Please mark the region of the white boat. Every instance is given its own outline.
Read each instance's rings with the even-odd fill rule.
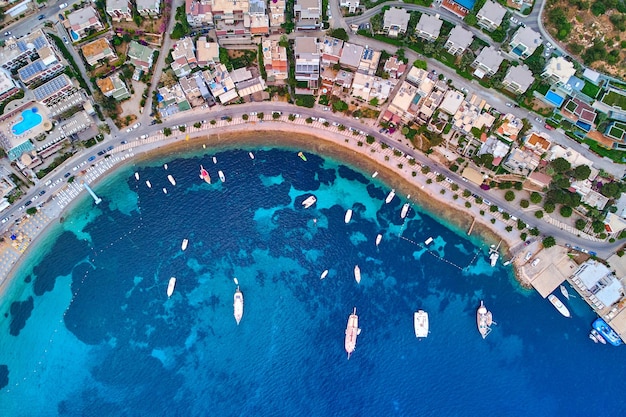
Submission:
[[[395,196],[395,189],[392,189],[387,196],[385,201],[386,203],[387,204],[391,202]]]
[[[553,294],[549,294],[548,299],[557,310],[564,316],[569,318],[571,315],[569,311],[566,306],[562,303],[558,297]]]
[[[316,197],[312,195],[310,196],[302,202],[302,204],[304,207],[306,209],[312,206],[316,201]]]
[[[360,283],[361,279],[361,273],[360,269],[358,265],[356,265],[354,269],[354,273],[355,279],[357,283]]]
[[[603,344],[606,344],[606,340],[596,329],[592,329],[590,334],[590,338],[593,337],[597,344],[597,342],[599,342]]]
[[[242,318],[243,314],[243,310],[244,304],[243,295],[239,288],[238,286],[237,288],[234,295],[234,316],[238,326]]]
[[[170,183],[174,186],[176,185],[176,182],[172,175],[168,175],[167,177]]]
[[[433,238],[431,237],[429,237],[424,243],[426,244],[424,245],[428,245],[433,242]]]
[[[416,338],[427,338],[429,331],[429,322],[428,313],[422,310],[418,310],[418,311],[414,313],[414,329]]]
[[[137,172],[135,172],[134,175],[137,181],[138,179],[139,181],[139,173]]]
[[[569,300],[570,296],[568,291],[566,287],[564,285],[560,285],[560,290],[562,294],[565,298]]]
[[[361,331],[359,327],[358,317],[356,314],[356,306],[350,316],[349,316],[345,332],[345,340],[344,344],[349,360],[351,355],[354,351],[356,347],[357,338]]]
[[[206,171],[202,165],[200,165],[200,178],[204,180],[206,183],[211,184],[211,179],[209,174],[207,170]]]
[[[215,165],[217,162],[217,158],[215,156],[211,158],[213,159],[212,160]]]
[[[235,277],[234,276],[233,280],[236,286],[237,285],[238,287],[239,283],[239,282],[237,278]]]
[[[164,194],[167,194],[167,190],[165,187],[162,189]]]
[[[148,188],[151,188],[152,186],[149,180],[146,180],[146,184]]]
[[[598,340],[593,333],[593,330],[588,336],[593,342],[597,344],[598,342]]]
[[[250,153],[248,154],[251,159],[255,159],[255,157],[253,153],[252,152],[248,152]]]
[[[347,225],[350,222],[352,217],[353,211],[352,209],[348,209],[346,212],[344,219],[344,221]]]
[[[376,178],[378,175],[378,171],[376,171],[372,174],[372,178]]]
[[[163,165],[164,169],[167,170],[168,170],[168,167],[167,163]]]
[[[492,318],[492,314],[484,305],[484,303],[481,299],[480,305],[477,311],[477,328],[483,339],[485,339],[491,331],[491,327],[490,327],[493,322]]]
[[[182,250],[185,251],[188,245],[188,239],[183,239],[181,247]]]
[[[176,283],[176,279],[175,277],[171,277],[168,284],[167,290],[167,294],[168,298],[171,297],[174,291]]]
[[[220,169],[218,172],[219,179],[220,177],[221,182],[225,182],[225,178],[224,174]]]
[[[376,238],[376,246],[378,247],[382,240],[382,234],[378,234]]]
[[[324,270],[320,276],[321,281],[322,280],[327,277],[327,276],[329,272],[329,270]]]
[[[405,219],[408,213],[408,211],[410,207],[409,203],[405,203],[402,208],[401,213],[401,218],[404,219]]]

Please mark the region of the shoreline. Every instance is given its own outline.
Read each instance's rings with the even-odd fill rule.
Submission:
[[[433,189],[451,185],[446,182],[426,184],[427,177],[435,177],[432,172],[426,175],[421,173],[419,165],[410,165],[405,156],[396,156],[390,148],[383,150],[377,142],[369,146],[362,136],[348,135],[344,132],[332,132],[320,125],[316,130],[314,125],[269,122],[264,124],[250,123],[229,125],[190,133],[178,134],[164,143],[162,141],[131,147],[134,155],[115,165],[90,183],[94,187],[114,173],[133,163],[146,162],[164,157],[197,153],[204,150],[208,153],[216,149],[226,149],[264,147],[286,147],[322,155],[348,163],[366,175],[378,170],[380,180],[399,191],[404,196],[411,195],[410,200],[434,219],[458,230],[467,230],[475,219],[472,235],[488,243],[497,244],[499,240],[502,246],[500,253],[508,253],[520,240],[504,230],[502,222],[490,224],[485,217],[491,213],[487,213],[483,216],[470,212],[476,209],[474,204],[470,210],[461,205],[466,200],[461,197],[455,202],[451,196],[453,192],[449,190],[443,194]],[[27,248],[18,257],[17,261],[11,266],[0,284],[0,296],[4,295],[26,259],[32,256],[32,250],[46,233],[59,224],[65,213],[75,208],[85,195],[81,193],[63,208],[54,208],[50,221],[33,236]],[[529,287],[513,264],[516,281],[524,288]],[[462,184],[459,188],[457,192],[462,194]]]

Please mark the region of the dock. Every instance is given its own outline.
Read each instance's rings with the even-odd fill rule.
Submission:
[[[469,235],[467,236],[471,235],[471,233],[475,224],[476,220],[475,216],[474,218],[473,216],[473,220],[471,224],[467,234]]]

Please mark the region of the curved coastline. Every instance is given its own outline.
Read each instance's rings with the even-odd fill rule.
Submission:
[[[124,160],[110,171],[94,180],[91,186],[96,186],[129,165],[139,162],[146,162],[174,156],[182,157],[212,152],[221,149],[252,149],[256,147],[277,147],[290,148],[323,155],[346,162],[367,174],[378,170],[381,181],[405,195],[411,194],[410,200],[418,205],[431,216],[460,233],[467,231],[474,220],[473,234],[478,240],[489,243],[497,243],[501,240],[502,252],[506,253],[519,239],[507,235],[502,224],[491,225],[484,216],[473,215],[460,205],[464,200],[460,199],[455,203],[450,193],[442,194],[434,188],[440,188],[436,182],[426,185],[426,176],[420,172],[419,166],[411,166],[403,156],[386,155],[378,143],[369,146],[362,138],[314,128],[310,126],[289,124],[280,122],[269,122],[262,124],[251,123],[214,128],[192,134],[180,134],[172,140],[150,144],[146,149],[134,148],[135,156]],[[38,243],[67,211],[73,210],[86,194],[81,195],[64,208],[41,229],[27,248],[13,265],[0,285],[0,296],[3,295],[16,276],[16,272],[38,247]],[[524,287],[528,287],[521,279],[520,274],[515,271],[515,278]],[[416,171],[417,175],[413,176],[411,171]]]

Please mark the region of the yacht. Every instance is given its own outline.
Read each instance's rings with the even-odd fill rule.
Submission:
[[[168,298],[171,297],[174,291],[176,283],[176,279],[175,277],[171,277],[168,284],[167,290],[167,294]]]
[[[495,267],[500,255],[499,254],[497,249],[494,249],[493,246],[490,250],[489,258],[491,267]]]
[[[304,207],[306,209],[312,206],[316,201],[316,197],[312,195],[311,195],[302,202],[302,204]]]
[[[218,175],[219,177],[221,182],[225,182],[225,178],[224,173],[220,170],[218,171]]]
[[[361,279],[361,273],[360,269],[358,265],[356,265],[354,269],[354,273],[355,279],[357,283],[360,283]]]
[[[206,171],[202,165],[200,165],[200,178],[204,180],[206,183],[211,184],[211,179],[209,174],[207,170]]]
[[[139,173],[137,172],[135,172],[134,175],[137,181],[138,179],[139,181]]]
[[[350,222],[352,217],[353,211],[352,209],[348,209],[346,212],[344,219],[344,221],[347,225]]]
[[[172,175],[168,175],[167,177],[170,183],[174,186],[176,185],[176,182]]]
[[[569,311],[566,306],[562,303],[558,297],[553,294],[548,295],[548,299],[557,310],[564,316],[569,318],[571,315]]]
[[[382,240],[382,234],[378,234],[376,238],[376,241],[375,242],[377,247],[378,247]]]
[[[327,276],[329,272],[329,270],[324,270],[321,275],[320,278],[322,280],[327,277]]]
[[[490,327],[493,322],[492,318],[492,314],[484,305],[484,303],[481,299],[480,306],[477,311],[477,324],[478,330],[484,340],[491,331],[491,327]]]
[[[149,180],[146,180],[146,184],[148,188],[151,188],[152,186]]]
[[[401,213],[401,218],[404,219],[405,219],[408,213],[408,211],[410,207],[409,203],[405,203],[402,208]]]
[[[349,360],[351,355],[354,351],[356,347],[357,338],[361,331],[359,327],[358,317],[356,313],[356,306],[350,316],[349,316],[345,332],[345,349],[347,353]]]
[[[183,239],[181,247],[182,250],[185,251],[188,245],[188,239]]]
[[[235,292],[234,297],[234,316],[238,326],[242,318],[243,314],[243,310],[244,304],[243,295],[238,286]]]
[[[429,331],[429,322],[428,313],[422,310],[418,310],[418,311],[414,313],[414,329],[416,338],[427,338]]]
[[[395,196],[395,189],[392,189],[387,196],[385,201],[386,203],[387,204],[391,202]]]

